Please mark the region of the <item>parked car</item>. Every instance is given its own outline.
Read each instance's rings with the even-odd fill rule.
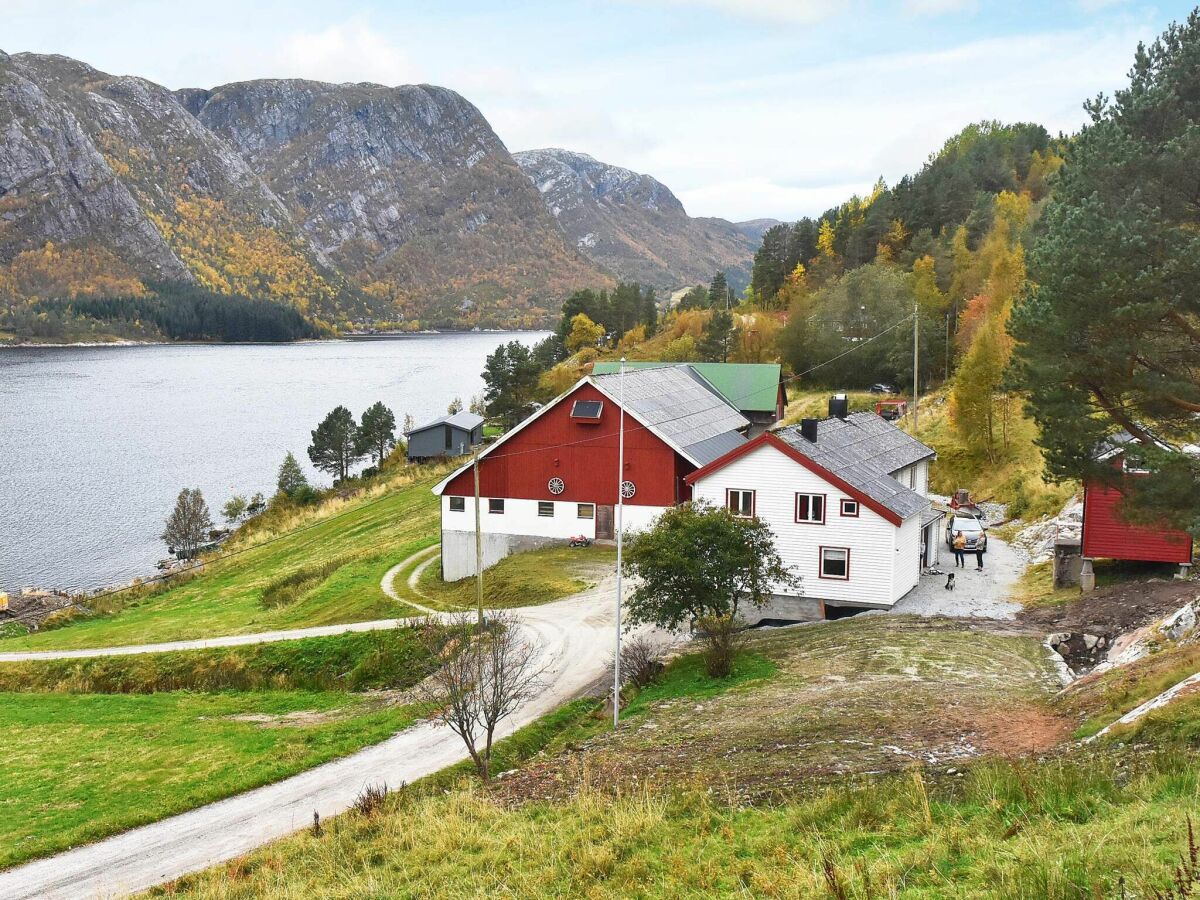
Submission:
[[[947,547],[953,549],[954,536],[961,531],[966,539],[966,552],[973,552],[977,549],[987,552],[987,541],[986,526],[980,519],[970,515],[956,515],[950,518],[946,532],[946,541]]]
[[[877,383],[872,385],[869,389],[870,393],[881,394],[893,394],[897,393],[896,388],[892,385],[885,383]]]

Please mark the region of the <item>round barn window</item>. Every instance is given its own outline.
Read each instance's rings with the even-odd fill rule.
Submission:
[[[636,488],[635,483],[629,480],[626,480],[621,483],[620,489],[621,497],[625,499],[629,499],[635,496],[636,492]]]
[[[548,489],[552,495],[561,495],[565,490],[565,482],[559,477],[552,477],[548,483]]]

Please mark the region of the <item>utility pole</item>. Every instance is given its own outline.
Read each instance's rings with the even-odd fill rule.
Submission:
[[[624,429],[625,411],[623,378],[624,374],[625,358],[621,357],[619,369],[619,399],[620,410],[618,468],[618,494],[616,532],[617,546],[616,579],[616,613],[613,702],[613,725],[615,731],[619,726],[620,706],[620,663],[622,616],[622,568],[624,483]]]
[[[483,609],[483,561],[481,527],[479,456],[479,448],[474,449],[472,465],[474,478],[475,530],[476,582],[477,616],[478,625],[482,627],[484,622]]]
[[[918,428],[919,376],[919,343],[918,339],[919,311],[918,302],[914,299],[913,316],[913,397],[912,410],[914,435],[916,435]]]

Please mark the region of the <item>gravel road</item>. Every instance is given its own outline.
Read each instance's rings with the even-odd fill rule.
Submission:
[[[953,552],[943,546],[939,547],[942,573],[955,573],[955,591],[945,590],[946,575],[922,575],[917,587],[895,604],[890,613],[932,616],[971,617],[994,619],[1013,619],[1022,607],[1011,599],[1016,585],[1027,564],[1025,555],[993,535],[988,536],[988,550],[984,555],[984,572],[976,572],[974,554],[967,554],[967,568],[954,568]]]
[[[449,731],[421,722],[381,743],[276,783],[84,846],[0,873],[0,895],[4,900],[125,896],[235,857],[312,824],[314,810],[324,819],[347,810],[366,785],[400,786],[466,758],[462,741]],[[577,597],[544,606],[516,610],[527,636],[541,650],[547,688],[500,727],[501,738],[584,692],[604,674],[609,664],[615,619],[613,586],[607,582]],[[321,629],[303,629],[299,636],[395,626],[400,619]],[[154,652],[144,647],[50,653],[56,656]],[[162,649],[228,645],[235,639],[150,646]],[[264,635],[245,635],[236,643],[253,643]],[[269,639],[277,640],[293,632],[276,632]],[[21,658],[46,658],[38,655],[7,654]]]

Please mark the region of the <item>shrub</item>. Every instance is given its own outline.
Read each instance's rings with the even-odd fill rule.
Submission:
[[[696,620],[696,632],[705,642],[707,646],[704,655],[705,668],[708,675],[715,678],[725,678],[731,675],[735,658],[745,642],[745,628],[740,620],[732,616],[709,616]]]
[[[645,635],[637,635],[622,641],[620,653],[620,672],[622,685],[632,684],[640,690],[655,682],[663,671],[664,665],[660,657],[658,645]]]

